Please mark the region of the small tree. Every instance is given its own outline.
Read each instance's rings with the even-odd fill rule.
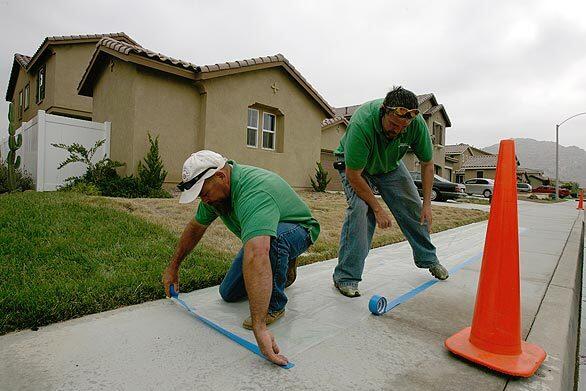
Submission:
[[[310,177],[311,182],[313,189],[317,192],[323,192],[326,190],[327,186],[331,180],[328,176],[329,176],[328,172],[322,166],[321,162],[316,162],[317,168],[314,170],[316,171],[315,176],[315,180]]]
[[[9,126],[8,133],[9,131],[9,152],[7,157],[8,173],[8,188],[10,192],[15,191],[17,186],[16,181],[16,172],[20,166],[21,160],[20,156],[16,156],[16,152],[22,145],[22,133],[16,136],[15,133],[16,131],[14,121],[13,104],[10,102],[8,114]]]
[[[94,164],[92,161],[97,150],[105,143],[105,139],[96,141],[93,147],[88,150],[83,145],[76,143],[69,145],[52,143],[51,145],[57,148],[63,149],[70,153],[69,157],[58,166],[58,170],[71,163],[79,162],[86,165],[86,173],[83,178],[86,182],[95,183],[101,179],[104,174],[108,174],[115,173],[115,168],[124,166],[124,164],[110,159],[104,155],[104,158]],[[74,180],[79,178],[68,178],[66,181]]]
[[[154,190],[160,190],[168,172],[164,170],[164,166],[159,154],[158,135],[153,139],[149,132],[148,137],[150,148],[144,160],[144,164],[139,161],[138,168],[138,176],[142,184],[147,187]]]

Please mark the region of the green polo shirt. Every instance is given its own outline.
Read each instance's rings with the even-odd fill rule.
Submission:
[[[346,166],[351,169],[358,170],[364,169],[367,173],[372,175],[390,172],[398,167],[400,161],[410,146],[420,161],[427,162],[432,160],[433,154],[431,140],[427,126],[421,114],[414,118],[407,128],[405,132],[399,135],[393,140],[389,141],[384,134],[381,123],[380,108],[384,99],[379,99],[363,104],[352,116],[350,122],[337,150],[336,148],[335,154],[344,156]]]
[[[232,165],[231,178],[231,192],[232,210],[230,214],[226,216],[219,214],[215,208],[200,201],[195,218],[198,223],[208,226],[219,216],[230,231],[240,238],[243,244],[253,237],[266,235],[276,237],[277,227],[280,222],[296,223],[307,229],[313,243],[317,240],[320,230],[319,223],[312,216],[308,207],[286,181],[273,172],[256,167],[238,164],[233,161],[227,161]]]

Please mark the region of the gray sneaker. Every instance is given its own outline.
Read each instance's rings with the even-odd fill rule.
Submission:
[[[436,278],[440,280],[445,280],[449,277],[449,273],[448,271],[444,266],[439,263],[435,264],[429,268],[430,273]]]
[[[348,297],[352,298],[361,296],[361,295],[357,287],[353,286],[343,285],[339,285],[338,283],[334,282],[334,286],[338,289],[339,292]]]

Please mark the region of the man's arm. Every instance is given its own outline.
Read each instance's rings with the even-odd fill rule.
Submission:
[[[370,187],[365,179],[362,175],[362,170],[356,170],[346,167],[345,172],[347,178],[350,184],[358,196],[367,203],[369,207],[373,210],[377,222],[380,228],[387,228],[391,226],[392,222],[390,215],[384,210],[376,199]]]
[[[272,271],[269,257],[270,243],[270,236],[257,236],[247,241],[244,247],[243,274],[247,293],[249,300],[253,331],[259,347],[262,353],[271,361],[279,365],[287,365],[288,359],[279,354],[279,349],[272,334],[268,330],[266,326],[265,320],[268,310],[272,289]]]
[[[174,254],[168,266],[164,271],[162,281],[165,288],[166,296],[170,298],[170,285],[174,283],[174,288],[177,293],[179,291],[178,280],[178,271],[181,263],[185,257],[189,254],[202,238],[207,228],[207,226],[202,225],[193,219],[186,227],[183,232],[180,239]]]
[[[434,176],[434,165],[433,160],[426,162],[420,162],[421,168],[422,183],[423,197],[423,206],[421,214],[420,223],[423,224],[426,220],[428,224],[427,227],[429,232],[431,232],[432,221],[431,198],[431,192],[433,184]]]

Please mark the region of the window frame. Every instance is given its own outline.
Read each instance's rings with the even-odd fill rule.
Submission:
[[[249,148],[258,148],[259,142],[259,130],[260,114],[260,110],[253,108],[249,107],[247,113],[247,117],[246,138],[246,146]],[[256,128],[250,127],[248,124],[248,116],[251,111],[255,111],[257,113],[256,124]],[[256,130],[255,144],[254,146],[249,144],[248,143],[248,129],[252,129]]]
[[[37,72],[37,78],[36,83],[37,81],[36,96],[36,103],[39,104],[43,101],[45,97],[46,87],[46,64],[42,65]],[[40,76],[42,73],[42,85],[40,81],[41,80]]]
[[[27,83],[24,89],[24,110],[26,111],[30,106],[30,83]]]
[[[484,171],[482,170],[477,170],[476,173],[476,178],[484,178]]]
[[[18,94],[18,107],[17,105],[18,118],[19,120],[22,119],[23,111],[23,90],[20,90]]]
[[[276,146],[277,142],[276,138],[277,130],[277,117],[275,114],[268,112],[263,111],[262,129],[261,146],[262,150],[276,151]],[[273,139],[272,137],[273,144],[272,142],[273,146],[272,148],[265,148],[264,145],[264,141],[265,133],[269,133],[273,134]],[[273,123],[274,125],[274,129],[275,130],[265,129],[265,115],[274,117]]]

